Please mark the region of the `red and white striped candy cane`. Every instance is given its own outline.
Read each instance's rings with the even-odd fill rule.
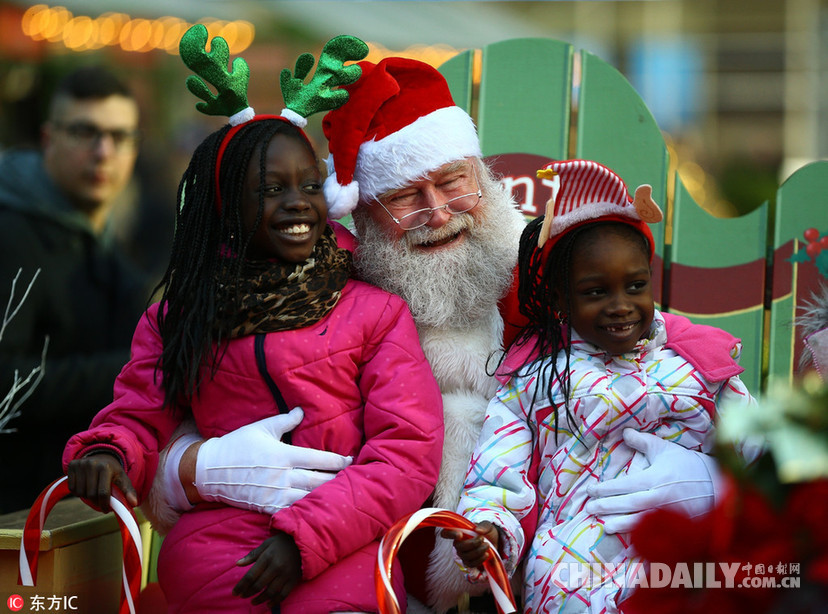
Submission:
[[[122,539],[123,553],[122,578],[123,583],[121,605],[118,614],[135,614],[137,597],[140,591],[143,562],[143,552],[141,536],[136,519],[121,493],[114,489],[109,501],[118,519]],[[39,542],[46,518],[51,510],[58,501],[70,494],[65,475],[51,484],[43,490],[30,510],[24,527],[19,556],[19,573],[18,584],[24,586],[35,586],[39,554]]]
[[[400,614],[399,604],[391,584],[391,572],[394,559],[402,542],[416,529],[426,527],[456,529],[472,537],[478,535],[474,532],[475,524],[461,515],[448,510],[436,508],[424,508],[402,518],[391,527],[381,541],[378,553],[377,565],[375,569],[375,585],[380,614]],[[489,551],[493,554],[483,563],[498,610],[501,614],[508,614],[516,612],[515,602],[510,583],[499,554],[489,542]]]

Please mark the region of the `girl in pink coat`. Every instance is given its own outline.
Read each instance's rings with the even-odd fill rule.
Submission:
[[[351,253],[338,247],[335,229],[327,223],[319,164],[305,134],[283,117],[257,116],[213,133],[197,148],[179,186],[179,208],[171,261],[160,286],[162,297],[139,321],[132,343],[132,358],[116,380],[114,400],[93,419],[90,429],[74,436],[65,447],[64,466],[72,492],[105,510],[113,484],[122,490],[134,506],[149,492],[161,451],[183,418],[191,415],[204,437],[215,437],[300,405],[305,416],[292,433],[292,444],[354,459],[298,501],[271,514],[238,509],[219,502],[202,502],[186,512],[166,536],[158,559],[158,576],[171,612],[269,612],[277,603],[283,612],[377,611],[372,579],[378,541],[396,519],[419,508],[436,485],[443,438],[441,398],[406,304],[398,297],[351,278]],[[405,599],[400,573],[395,587],[402,603]]]

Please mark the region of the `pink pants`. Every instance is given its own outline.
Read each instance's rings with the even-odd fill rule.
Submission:
[[[272,535],[269,525],[270,516],[228,507],[202,505],[182,516],[163,541],[158,562],[159,582],[167,600],[170,614],[228,614],[233,613],[270,614],[268,605],[251,606],[251,600],[232,595],[232,589],[250,567],[236,567],[236,562]],[[280,614],[325,614],[338,611],[378,612],[374,582],[374,572],[377,556],[378,542],[372,542],[329,568],[315,578],[301,582],[280,605]],[[403,611],[406,603],[402,572],[396,562],[392,575],[395,593]]]

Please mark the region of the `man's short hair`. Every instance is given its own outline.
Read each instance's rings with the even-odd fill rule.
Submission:
[[[134,99],[134,95],[124,81],[117,76],[109,69],[99,65],[88,65],[76,69],[66,75],[58,82],[53,94],[49,110],[49,117],[53,117],[56,101],[64,99],[89,100],[95,100],[107,98],[114,95],[122,96],[127,98]]]

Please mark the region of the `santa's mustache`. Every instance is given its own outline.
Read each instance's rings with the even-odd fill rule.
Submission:
[[[516,259],[520,233],[524,225],[522,216],[502,189],[484,190],[484,197],[474,212],[454,215],[440,228],[425,227],[406,232],[400,240],[393,239],[368,218],[365,211],[354,211],[354,219],[361,237],[354,264],[362,279],[401,296],[406,300],[418,327],[452,327],[463,328],[490,316],[498,301],[508,288]],[[422,250],[420,245],[441,242],[460,233],[464,234],[461,240],[436,250]]]

